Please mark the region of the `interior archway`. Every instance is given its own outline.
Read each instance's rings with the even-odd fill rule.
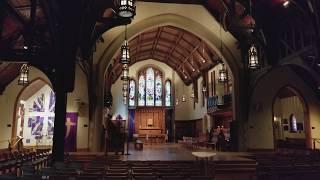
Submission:
[[[309,117],[309,111],[304,100],[300,94],[293,88],[289,86],[281,88],[275,97],[273,104],[273,125],[274,145],[276,149],[281,148],[304,149],[308,147],[308,144],[311,140],[307,134],[310,134],[311,131],[309,126],[310,122]]]
[[[28,86],[24,87],[19,93],[16,99],[15,106],[13,125],[12,132],[12,138],[19,136],[23,137],[23,142],[24,146],[35,147],[48,147],[52,146],[54,122],[55,110],[55,94],[53,91],[51,84],[42,78],[36,78],[30,82]]]
[[[187,12],[189,7],[187,6],[179,6],[172,4],[159,4],[159,6],[166,6],[167,12],[158,7],[153,4],[151,8],[149,3],[139,2],[136,8],[143,8],[139,10],[140,14],[136,17],[128,27],[128,31],[127,38],[131,39],[138,36],[141,32],[146,31],[159,26],[172,26],[183,29],[194,34],[204,41],[208,46],[210,48],[217,52],[217,53],[227,65],[230,70],[230,74],[233,78],[232,81],[233,87],[232,96],[235,99],[232,101],[233,115],[233,119],[241,119],[241,113],[237,111],[240,98],[239,93],[240,95],[239,79],[241,76],[240,70],[242,66],[240,60],[240,52],[236,45],[236,39],[229,33],[222,30],[222,37],[223,39],[222,44],[224,51],[222,52],[218,51],[218,47],[220,46],[219,23],[201,6],[197,6],[196,11],[193,7],[192,10],[199,12],[202,16],[187,16],[182,12]],[[103,118],[102,109],[104,102],[105,92],[102,90],[106,89],[104,84],[108,65],[112,64],[112,61],[123,42],[124,36],[124,27],[117,27],[105,32],[101,38],[109,40],[97,44],[97,50],[95,54],[94,62],[97,68],[97,81],[96,92],[98,99],[97,108],[92,118],[96,120],[94,124],[100,124]],[[91,129],[94,135],[92,137],[92,144],[97,144],[94,137],[98,138],[102,128],[95,125]],[[167,7],[168,6],[175,6],[172,9]],[[177,9],[181,9],[178,12]]]

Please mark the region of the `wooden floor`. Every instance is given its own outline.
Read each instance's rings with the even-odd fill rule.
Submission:
[[[184,147],[180,144],[174,143],[167,143],[165,144],[160,144],[144,145],[143,150],[134,150],[133,144],[130,144],[129,151],[129,155],[121,155],[117,156],[120,160],[127,161],[153,161],[158,160],[167,161],[174,160],[172,161],[187,160],[195,160],[195,158],[192,154],[192,152],[197,151],[204,151],[215,152],[218,154],[212,159],[215,161],[254,161],[248,158],[250,154],[243,152],[218,152],[211,149],[204,148],[192,149]],[[77,155],[75,154],[84,155],[103,155],[103,152],[72,152],[71,155]],[[114,157],[115,153],[109,151],[108,156]]]

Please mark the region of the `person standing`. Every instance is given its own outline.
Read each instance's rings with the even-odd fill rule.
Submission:
[[[221,128],[217,138],[217,150],[219,151],[223,151],[224,150],[225,142],[225,136],[222,130]]]

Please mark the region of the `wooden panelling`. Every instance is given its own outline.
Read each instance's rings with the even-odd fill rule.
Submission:
[[[165,109],[161,107],[146,107],[144,108],[140,108],[136,109],[135,126],[135,132],[138,134],[154,134],[152,135],[159,134],[164,134],[165,132]]]

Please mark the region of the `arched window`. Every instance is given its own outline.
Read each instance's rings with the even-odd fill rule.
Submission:
[[[162,106],[162,80],[161,75],[159,71],[156,71],[155,89],[155,105],[158,106]]]
[[[135,82],[134,80],[130,80],[129,85],[129,106],[135,106]]]
[[[170,84],[166,85],[170,89],[164,89],[166,88],[164,85],[163,80],[163,76],[162,72],[158,69],[153,67],[148,67],[143,69],[138,72],[138,106],[165,106],[170,107],[171,105],[171,82],[169,79],[168,82]],[[164,97],[164,92],[166,93]],[[131,84],[130,87],[131,89]]]
[[[146,106],[154,106],[154,93],[155,95],[154,90],[154,71],[152,67],[149,67],[146,71]]]
[[[165,106],[171,106],[171,84],[170,80],[167,80],[165,83]]]
[[[138,96],[138,105],[141,106],[145,106],[145,77],[142,73],[140,76],[139,74],[139,78],[138,82],[139,80]]]

